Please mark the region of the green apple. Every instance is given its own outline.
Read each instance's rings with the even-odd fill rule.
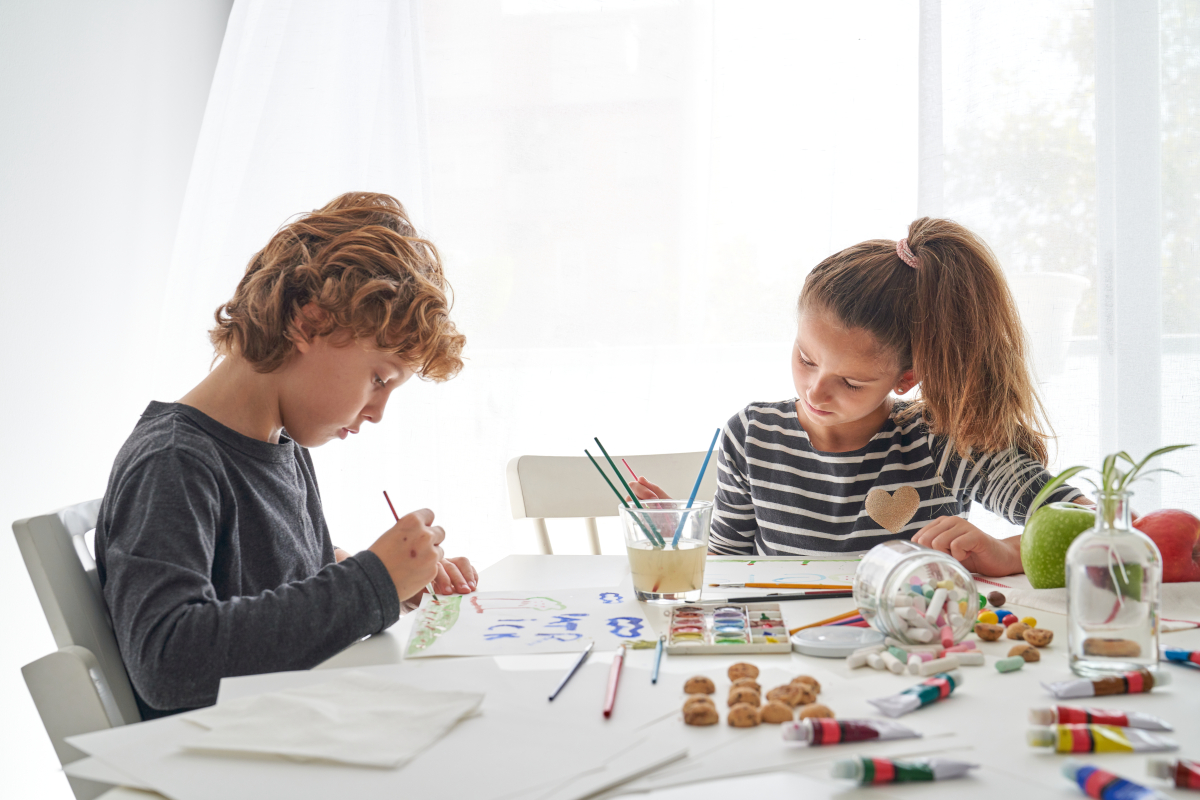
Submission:
[[[1065,564],[1067,550],[1078,535],[1095,525],[1095,511],[1091,508],[1068,502],[1056,502],[1041,506],[1028,521],[1021,536],[1020,551],[1023,566],[1032,586],[1037,589],[1066,587]]]

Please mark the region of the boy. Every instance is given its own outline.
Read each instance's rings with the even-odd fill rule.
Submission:
[[[474,591],[478,576],[467,559],[443,559],[443,533],[428,508],[405,515],[366,550],[353,556],[332,546],[308,449],[358,432],[365,422],[380,423],[389,395],[415,374],[442,382],[459,372],[464,338],[449,319],[448,289],[435,247],[417,236],[400,203],[388,195],[351,193],[283,227],[251,261],[232,299],[218,309],[211,337],[220,363],[177,403],[151,402],[116,458],[100,511],[96,534],[97,569],[118,642],[144,720],[214,703],[221,677],[313,667],[364,636],[381,631],[396,621],[403,605],[415,606],[426,583],[440,594]]]

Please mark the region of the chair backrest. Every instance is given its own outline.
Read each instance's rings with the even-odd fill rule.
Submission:
[[[101,500],[94,500],[65,508],[55,512],[13,522],[13,530],[28,571],[58,648],[78,645],[94,655],[101,678],[107,683],[108,712],[113,726],[140,721],[140,716],[129,679],[121,657],[101,590],[94,560],[88,550],[84,536],[95,527]]]
[[[575,457],[527,456],[513,458],[507,465],[507,480],[513,519],[534,519],[542,553],[553,553],[544,519],[582,518],[587,520],[592,553],[600,553],[595,518],[617,516],[620,503],[586,456]],[[627,456],[613,456],[613,462],[621,466],[622,457],[641,475],[665,490],[671,497],[685,499],[689,496],[706,454],[700,452]],[[716,458],[709,463],[697,494],[697,500],[712,500],[716,490]],[[606,462],[601,461],[607,473],[611,471]],[[618,488],[623,488],[610,476]]]

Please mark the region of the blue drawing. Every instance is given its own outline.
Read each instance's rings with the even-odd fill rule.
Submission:
[[[636,617],[616,617],[608,619],[607,624],[613,634],[618,637],[630,639],[637,638],[640,634],[645,624],[643,619]]]
[[[583,638],[583,634],[579,633],[538,633],[536,641],[530,643],[531,646],[543,642],[568,642],[577,640]]]
[[[507,633],[485,633],[484,636],[485,641],[492,641],[502,639],[518,639],[520,634],[513,632]]]
[[[619,593],[613,592],[604,592],[599,595],[600,602],[607,604],[618,604],[623,602],[623,598]]]
[[[552,628],[561,627],[568,631],[572,631],[576,630],[581,620],[589,614],[578,612],[561,615],[555,615],[552,622],[546,623],[545,627]]]

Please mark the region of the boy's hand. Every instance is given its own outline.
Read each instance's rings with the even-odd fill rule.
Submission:
[[[658,486],[650,482],[643,476],[629,484],[631,490],[636,497],[640,500],[666,499],[671,499],[667,493]]]
[[[438,595],[464,594],[473,592],[478,584],[478,573],[466,557],[456,557],[439,561],[437,577],[433,580],[434,593]],[[426,592],[426,587],[405,602],[415,605],[419,604],[421,596]]]
[[[1023,569],[1020,558],[1020,535],[1002,540],[992,537],[961,517],[945,516],[937,519],[925,526],[912,537],[913,542],[951,555],[960,562],[970,571],[989,576],[1003,576],[1020,573]]]
[[[433,526],[434,513],[428,509],[421,509],[401,517],[396,524],[372,544],[368,549],[379,557],[386,567],[393,582],[399,598],[408,598],[418,593],[427,584],[439,575],[439,563],[444,554],[440,545],[445,536],[445,531],[439,526]]]

